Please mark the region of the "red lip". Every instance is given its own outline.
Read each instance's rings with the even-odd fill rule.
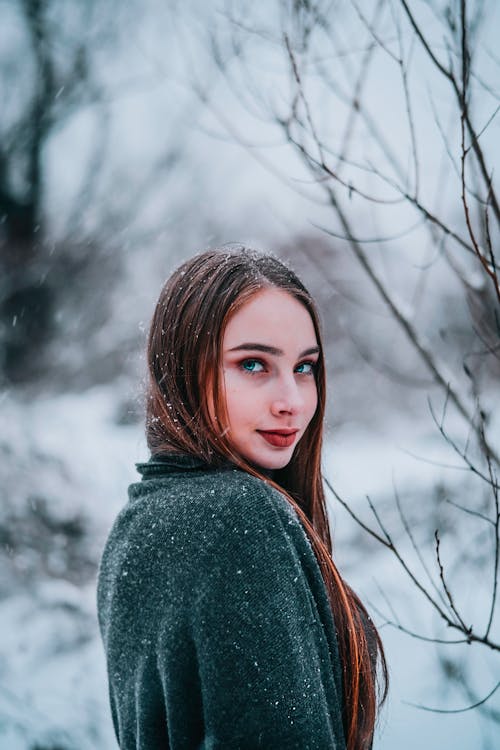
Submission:
[[[298,429],[278,429],[276,430],[256,430],[268,443],[276,447],[288,447],[294,443]]]

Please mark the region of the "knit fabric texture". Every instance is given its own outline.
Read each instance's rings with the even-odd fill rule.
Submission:
[[[264,482],[229,464],[217,469],[189,456],[161,455],[137,466],[143,480],[129,486],[129,501],[116,520],[104,549],[98,577],[98,616],[107,659],[111,711],[118,743],[122,750],[252,750],[260,748],[291,750],[345,750],[342,716],[342,680],[335,629],[327,593],[314,552],[297,515],[284,496]]]

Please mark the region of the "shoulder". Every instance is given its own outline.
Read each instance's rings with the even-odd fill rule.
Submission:
[[[299,519],[284,495],[263,481],[238,469],[224,469],[193,472],[180,472],[135,483],[129,487],[129,501],[117,518],[108,539],[106,554],[115,553],[122,547],[123,552],[134,550],[136,559],[146,556],[185,558],[201,555],[223,543],[224,548],[233,539],[243,537],[256,539],[283,536],[283,527],[300,526]]]
[[[243,471],[237,469],[205,476],[203,484],[199,486],[202,494],[195,499],[199,504],[198,510],[201,516],[222,517],[229,523],[237,524],[241,521],[257,523],[268,521],[274,517],[289,514],[295,515],[288,501],[284,495],[266,482]]]
[[[136,483],[130,487],[130,500],[117,518],[106,543],[99,570],[99,599],[104,613],[108,596],[127,599],[154,599],[158,592],[167,589],[175,594],[176,601],[200,586],[210,588],[215,580],[226,581],[231,572],[242,576],[242,571],[247,570],[246,582],[264,568],[270,573],[279,567],[294,568],[308,543],[294,511],[284,496],[265,482],[239,470],[230,470],[175,474]]]
[[[225,527],[242,523],[264,523],[277,516],[296,520],[296,515],[284,495],[260,479],[236,468],[220,470],[210,470],[194,473],[184,472],[133,484],[129,489],[130,501],[122,513],[134,526],[140,527],[141,531],[153,521],[172,526],[179,523],[194,530],[199,525],[207,533],[221,521]]]

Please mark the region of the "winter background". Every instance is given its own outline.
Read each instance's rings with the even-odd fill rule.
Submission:
[[[105,661],[96,621],[95,590],[98,561],[110,526],[126,499],[126,486],[137,478],[133,464],[147,458],[142,419],[145,334],[162,281],[181,260],[206,247],[236,240],[287,258],[317,298],[323,316],[330,380],[324,470],[336,491],[365,522],[376,528],[367,495],[422,581],[426,577],[397,508],[396,494],[436,587],[440,586],[433,539],[439,528],[447,578],[460,609],[482,633],[490,610],[496,560],[491,497],[450,444],[469,445],[470,429],[429,375],[343,239],[325,197],[276,122],[293,99],[294,83],[283,49],[283,28],[309,3],[184,2],[149,0],[139,3],[16,0],[0,2],[0,269],[0,422],[0,748],[7,750],[97,750],[116,747],[108,706]],[[499,653],[480,644],[442,644],[455,638],[387,549],[371,538],[332,495],[328,495],[336,559],[346,578],[365,600],[382,632],[390,671],[390,693],[378,724],[375,750],[418,749],[491,750],[500,747],[500,691],[471,711],[499,683]],[[500,450],[499,359],[484,365],[472,386],[463,368],[477,350],[498,351],[498,318],[494,345],[484,332],[498,307],[481,285],[480,269],[466,258],[463,268],[483,305],[479,318],[439,241],[430,242],[425,225],[406,203],[369,204],[346,189],[341,197],[359,237],[393,237],[369,244],[371,261],[465,398],[473,404],[479,382],[490,442]],[[367,135],[349,124],[350,110],[338,92],[349,90],[351,71],[373,43],[396,44],[388,25],[399,3],[318,2],[315,7],[335,21],[336,53],[316,50],[339,85],[329,99],[312,75],[309,91],[325,133],[351,139],[351,161],[377,162]],[[453,128],[453,102],[440,77],[420,58],[411,28],[402,25],[402,41],[411,58],[414,129],[419,140],[422,192],[462,231],[459,182],[444,166],[457,160],[457,136]],[[470,3],[469,13],[484,10],[475,48],[479,81],[474,100],[478,121],[489,124],[481,139],[495,169],[499,138],[498,100],[500,11],[494,2]],[[382,49],[375,57],[362,97],[375,123],[404,162],[411,163],[411,138],[391,59]],[[410,2],[440,54],[447,49],[442,28],[451,28],[456,4]],[[364,20],[376,6],[385,14],[376,40]],[[499,624],[495,608],[490,637],[498,642]],[[445,414],[446,440],[432,414]],[[429,639],[414,639],[404,628]]]

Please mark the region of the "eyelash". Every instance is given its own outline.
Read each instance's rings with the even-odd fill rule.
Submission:
[[[250,375],[254,375],[261,374],[263,371],[254,371],[246,369],[245,365],[249,363],[257,363],[261,365],[265,369],[265,364],[262,360],[255,358],[247,358],[238,363],[239,368],[246,373]],[[301,375],[313,376],[315,375],[317,363],[309,360],[306,360],[300,363],[296,366],[299,367],[304,365],[308,365],[312,368],[309,372],[303,373],[297,373]]]

